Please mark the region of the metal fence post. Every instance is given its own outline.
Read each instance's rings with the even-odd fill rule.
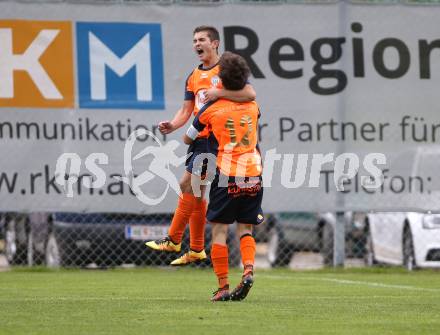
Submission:
[[[333,244],[334,248],[333,267],[343,267],[345,259],[345,217],[344,212],[338,211],[336,214],[336,220],[334,230],[334,242]]]

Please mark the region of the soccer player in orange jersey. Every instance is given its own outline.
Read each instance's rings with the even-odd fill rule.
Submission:
[[[241,300],[246,297],[254,282],[253,277],[256,242],[252,235],[253,225],[260,224],[263,220],[261,205],[263,195],[261,158],[257,143],[257,126],[259,115],[259,110],[256,102],[237,103],[220,98],[217,102],[211,103],[202,108],[184,137],[184,142],[191,145],[201,131],[209,127],[212,133],[209,143],[216,165],[216,173],[210,189],[207,219],[212,225],[212,241],[211,258],[214,270],[218,280],[218,289],[214,294],[211,301]],[[224,87],[230,90],[240,90],[245,86],[250,71],[244,59],[240,56],[226,51],[220,59],[220,77]],[[229,292],[228,269],[228,247],[226,242],[228,233],[228,225],[238,222],[237,233],[240,239],[240,249],[244,270],[241,282],[231,293]]]
[[[193,47],[201,63],[188,77],[185,86],[185,96],[183,106],[177,112],[171,121],[164,121],[159,123],[159,130],[164,134],[168,134],[181,127],[186,123],[192,114],[197,115],[199,111],[206,103],[220,98],[224,98],[236,101],[251,101],[255,99],[255,91],[248,83],[240,91],[232,91],[224,89],[218,75],[219,69],[218,62],[220,57],[218,53],[219,41],[219,33],[214,27],[206,26],[195,27],[193,35]],[[201,192],[195,196],[191,185],[191,173],[195,168],[194,159],[198,154],[207,150],[207,138],[210,131],[207,130],[199,134],[187,152],[191,154],[186,163],[186,170],[180,181],[180,187],[182,192],[167,236],[163,239],[146,242],[147,246],[155,250],[171,252],[180,252],[183,233],[189,221],[190,228],[190,250],[172,262],[171,265],[186,265],[193,262],[206,260],[204,233],[205,235],[206,209],[206,202],[203,198],[205,187],[201,185]]]

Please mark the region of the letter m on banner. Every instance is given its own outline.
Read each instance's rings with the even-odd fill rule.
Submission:
[[[162,46],[160,24],[108,23],[77,22],[78,75],[79,87],[79,103],[81,108],[107,108],[130,109],[164,109],[164,91]]]
[[[73,55],[72,48],[72,31],[70,22],[56,21],[6,20],[0,20],[0,107],[62,108],[73,107],[74,101]]]

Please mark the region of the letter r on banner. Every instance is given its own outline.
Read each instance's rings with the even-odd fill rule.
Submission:
[[[73,91],[73,68],[71,26],[70,22],[40,21],[14,20],[0,20],[0,107],[25,107],[50,108],[73,107],[74,98]]]

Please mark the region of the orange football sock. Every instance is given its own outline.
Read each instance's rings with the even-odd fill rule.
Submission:
[[[228,278],[228,247],[225,245],[217,244],[213,244],[211,250],[211,259],[214,271],[218,279],[219,288],[226,286],[224,285],[229,285]]]
[[[190,230],[190,249],[194,251],[199,252],[204,249],[205,241],[204,237],[205,233],[206,215],[207,202],[203,199],[196,199],[192,214],[189,220]]]
[[[179,196],[178,204],[168,231],[168,235],[174,243],[181,243],[183,234],[187,225],[195,204],[195,198],[193,194],[187,193],[183,193],[181,198]]]
[[[250,235],[246,234],[248,235],[243,235],[240,239],[240,251],[244,268],[244,275],[245,275],[249,272],[253,271],[254,261],[255,261],[256,245],[254,238]]]

